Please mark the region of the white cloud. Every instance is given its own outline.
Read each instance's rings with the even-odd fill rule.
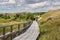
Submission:
[[[20,2],[25,2],[25,0],[20,0]]]
[[[53,9],[60,9],[60,1],[52,1],[52,0],[10,0],[7,2],[7,1],[0,2],[0,11],[2,9],[6,10],[7,12],[8,10],[12,11],[12,10],[14,11],[15,9],[17,11],[19,10],[19,11],[34,11],[35,12],[35,11],[48,11],[48,10],[53,10]],[[5,4],[8,4],[8,6],[6,5]],[[12,4],[13,4],[13,7]],[[4,4],[2,5],[2,4]],[[16,4],[16,5],[15,5]],[[7,10],[6,9],[7,9]]]
[[[51,6],[47,7],[43,8],[43,9],[48,11],[49,10],[53,10],[60,9],[60,6]]]
[[[16,3],[15,0],[9,0],[8,4],[9,3]]]
[[[57,7],[51,7],[51,9],[60,9],[60,6],[55,6]]]
[[[8,2],[4,2],[0,3],[1,4],[15,4],[16,3],[15,0],[9,0]]]
[[[53,5],[60,5],[60,2],[53,2]]]
[[[22,4],[18,4],[17,7],[20,7],[21,5]]]
[[[27,5],[32,8],[36,8],[42,6],[49,5],[48,1],[44,1],[46,2],[43,2],[32,4]]]
[[[25,0],[19,0],[20,3],[15,6],[18,6],[19,7],[24,4]]]

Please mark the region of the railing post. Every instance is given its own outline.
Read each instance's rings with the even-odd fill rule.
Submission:
[[[13,28],[12,24],[10,28],[11,36],[11,40],[12,40],[12,29],[13,31],[12,26]]]
[[[27,25],[27,23],[24,23],[24,29]]]
[[[18,24],[18,31],[20,31],[20,24]]]
[[[5,37],[5,27],[3,27],[3,36],[2,40],[6,40]]]
[[[18,24],[18,35],[20,35],[20,24]]]

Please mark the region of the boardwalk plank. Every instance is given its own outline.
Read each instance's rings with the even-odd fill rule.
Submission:
[[[28,27],[28,30],[24,33],[13,39],[14,40],[36,40],[39,34],[39,27],[36,21],[33,21],[32,25],[31,25],[29,29]]]

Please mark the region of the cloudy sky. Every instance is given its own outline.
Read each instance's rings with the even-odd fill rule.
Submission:
[[[9,12],[20,12],[24,11],[33,12],[38,12],[51,10],[60,9],[60,0],[0,0],[0,13]]]

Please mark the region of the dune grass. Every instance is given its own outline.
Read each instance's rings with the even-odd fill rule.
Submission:
[[[53,10],[55,11],[50,11],[46,13],[41,16],[43,18],[37,23],[39,23],[40,29],[41,34],[40,35],[38,40],[60,40],[60,10]]]

